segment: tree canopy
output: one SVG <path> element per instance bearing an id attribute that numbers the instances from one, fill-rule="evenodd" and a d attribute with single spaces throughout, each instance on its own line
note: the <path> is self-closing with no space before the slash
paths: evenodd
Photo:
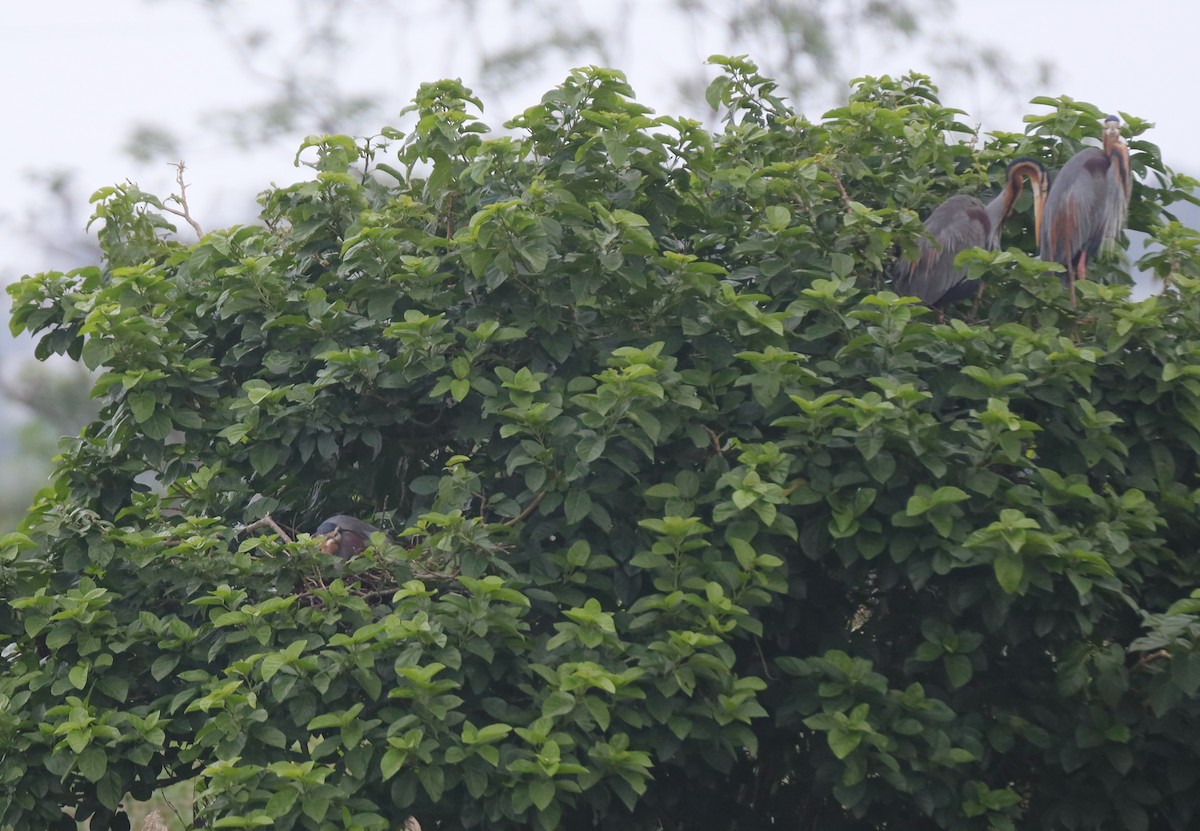
<path id="1" fill-rule="evenodd" d="M 915 252 L 927 211 L 951 193 L 988 189 L 1017 154 L 1057 167 L 1099 134 L 1101 111 L 1070 99 L 1042 99 L 1025 132 L 976 136 L 923 76 L 858 80 L 847 103 L 814 122 L 791 110 L 748 60 L 721 58 L 709 100 L 726 115 L 719 129 L 647 111 L 617 71 L 583 68 L 495 133 L 471 92 L 452 80 L 421 86 L 412 108 L 417 126 L 368 138 L 312 136 L 296 156 L 313 178 L 262 194 L 261 223 L 212 232 L 190 247 L 176 241 L 162 201 L 127 182 L 94 196 L 103 262 L 68 273 L 36 274 L 13 286 L 13 330 L 40 334 L 39 355 L 64 353 L 98 371 L 99 416 L 63 448 L 54 477 L 21 528 L 0 545 L 0 828 L 127 828 L 121 802 L 182 780 L 195 781 L 195 828 L 386 829 L 412 814 L 425 828 L 830 829 L 1192 828 L 1200 811 L 1200 557 L 1200 368 L 1200 237 L 1170 219 L 1193 183 L 1165 168 L 1142 120 L 1124 113 L 1136 177 L 1129 224 L 1158 242 L 1142 263 L 1167 283 L 1162 293 L 1135 303 L 1121 258 L 1095 264 L 1071 307 L 1056 266 L 1037 260 L 1027 204 L 1004 230 L 1007 249 L 963 255 L 987 287 L 977 322 L 937 315 L 890 290 L 886 273 L 898 254 Z M 321 551 L 309 533 L 330 514 L 355 513 L 387 531 L 346 562 Z"/>

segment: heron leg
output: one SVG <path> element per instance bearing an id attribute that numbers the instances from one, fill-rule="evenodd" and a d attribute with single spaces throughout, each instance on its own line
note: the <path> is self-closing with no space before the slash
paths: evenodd
<path id="1" fill-rule="evenodd" d="M 1073 277 L 1070 288 L 1070 301 L 1073 308 L 1076 304 L 1075 285 L 1075 280 L 1087 280 L 1086 271 L 1087 251 L 1080 251 L 1079 259 L 1077 263 L 1076 268 L 1071 271 Z"/>

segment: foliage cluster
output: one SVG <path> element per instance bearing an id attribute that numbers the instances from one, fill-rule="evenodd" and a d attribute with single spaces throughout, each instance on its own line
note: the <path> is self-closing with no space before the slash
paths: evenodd
<path id="1" fill-rule="evenodd" d="M 262 195 L 262 224 L 214 232 L 189 248 L 173 240 L 159 200 L 126 184 L 95 196 L 105 261 L 96 267 L 29 277 L 14 287 L 14 329 L 40 333 L 40 354 L 67 353 L 99 371 L 100 416 L 69 444 L 21 533 L 0 539 L 0 828 L 73 828 L 64 806 L 95 829 L 124 827 L 121 799 L 195 779 L 197 828 L 385 829 L 410 813 L 426 828 L 833 829 L 1190 828 L 1200 815 L 1200 595 L 1200 490 L 1200 266 L 1195 237 L 1165 212 L 1192 184 L 1164 167 L 1140 120 L 1126 116 L 1138 176 L 1130 222 L 1162 243 L 1146 261 L 1171 287 L 1135 304 L 1120 262 L 1095 267 L 1075 309 L 1018 215 L 1007 230 L 1012 249 L 969 256 L 988 288 L 982 322 L 947 321 L 887 288 L 886 271 L 898 251 L 915 251 L 924 213 L 952 192 L 984 189 L 1018 153 L 1057 166 L 1099 132 L 1097 109 L 1059 98 L 1022 133 L 975 139 L 923 76 L 859 80 L 847 104 L 814 123 L 789 110 L 747 60 L 723 59 L 709 97 L 727 116 L 720 130 L 646 111 L 616 71 L 581 69 L 495 135 L 479 119 L 480 102 L 455 81 L 422 86 L 413 106 L 417 127 L 364 140 L 315 136 L 299 151 L 313 178 Z M 293 541 L 244 526 L 266 516 L 303 532 L 335 512 L 356 512 L 389 530 L 363 557 L 336 563 L 302 533 Z"/>

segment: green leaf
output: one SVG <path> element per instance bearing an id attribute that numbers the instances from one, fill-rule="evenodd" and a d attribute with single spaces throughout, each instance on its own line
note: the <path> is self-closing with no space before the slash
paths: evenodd
<path id="1" fill-rule="evenodd" d="M 144 422 L 151 417 L 154 413 L 157 402 L 157 397 L 155 393 L 144 391 L 142 392 L 131 392 L 128 396 L 128 400 L 130 408 L 136 422 L 140 423 Z"/>
<path id="2" fill-rule="evenodd" d="M 467 789 L 468 795 L 473 799 L 479 799 L 483 797 L 486 792 L 489 780 L 486 774 L 483 770 L 476 767 L 466 766 L 463 770 L 464 783 Z"/>
<path id="3" fill-rule="evenodd" d="M 327 816 L 330 805 L 330 801 L 328 797 L 317 794 L 305 795 L 301 802 L 303 814 L 316 822 L 320 822 Z M 274 825 L 273 821 L 266 823 L 269 825 Z"/>
<path id="4" fill-rule="evenodd" d="M 1190 651 L 1175 655 L 1170 665 L 1171 679 L 1186 696 L 1193 696 L 1200 688 L 1200 653 Z"/>
<path id="5" fill-rule="evenodd" d="M 1024 571 L 1024 562 L 1020 554 L 1006 553 L 997 556 L 993 563 L 994 570 L 996 578 L 1003 590 L 1009 594 L 1016 594 L 1020 587 Z"/>
<path id="6" fill-rule="evenodd" d="M 121 675 L 111 674 L 107 674 L 97 678 L 96 687 L 106 695 L 119 702 L 123 702 L 127 700 L 130 683 L 130 679 Z"/>
<path id="7" fill-rule="evenodd" d="M 281 448 L 274 444 L 260 443 L 252 447 L 250 453 L 250 461 L 255 472 L 262 477 L 274 469 L 282 453 Z"/>
<path id="8" fill-rule="evenodd" d="M 231 445 L 235 445 L 244 441 L 248 433 L 256 425 L 249 422 L 241 422 L 224 427 L 217 435 L 220 438 L 226 439 Z"/>
<path id="9" fill-rule="evenodd" d="M 540 810 L 546 810 L 554 799 L 556 790 L 553 781 L 543 779 L 541 780 L 535 780 L 529 783 L 528 788 L 529 797 L 534 806 Z"/>
<path id="10" fill-rule="evenodd" d="M 932 506 L 955 503 L 969 499 L 969 495 L 960 488 L 952 486 L 945 486 L 937 489 L 930 498 L 930 502 Z"/>
<path id="11" fill-rule="evenodd" d="M 973 667 L 970 658 L 965 655 L 946 655 L 943 659 L 948 679 L 953 688 L 959 688 L 967 684 L 973 676 Z"/>
<path id="12" fill-rule="evenodd" d="M 77 766 L 80 774 L 90 782 L 97 782 L 107 773 L 108 763 L 107 753 L 101 748 L 92 745 L 79 756 Z"/>
<path id="13" fill-rule="evenodd" d="M 438 766 L 427 765 L 416 768 L 416 774 L 426 792 L 431 800 L 435 802 L 439 801 L 444 793 L 445 783 L 444 770 Z"/>
<path id="14" fill-rule="evenodd" d="M 567 522 L 571 524 L 577 524 L 588 515 L 592 505 L 591 496 L 586 490 L 578 489 L 573 489 L 567 493 L 564 502 L 564 509 Z"/>
<path id="15" fill-rule="evenodd" d="M 178 664 L 180 659 L 180 655 L 169 653 L 165 653 L 158 656 L 151 665 L 151 676 L 154 680 L 159 681 L 168 676 L 175 668 Z"/>
<path id="16" fill-rule="evenodd" d="M 606 445 L 606 441 L 604 437 L 594 434 L 587 434 L 578 443 L 576 447 L 576 452 L 581 460 L 585 462 L 592 462 L 598 459 L 603 455 Z"/>
<path id="17" fill-rule="evenodd" d="M 830 748 L 838 759 L 844 759 L 858 747 L 862 739 L 862 733 L 841 728 L 835 728 L 829 732 L 827 739 Z"/>
<path id="18" fill-rule="evenodd" d="M 542 717 L 551 718 L 567 714 L 573 710 L 577 704 L 574 696 L 568 693 L 561 691 L 553 691 L 542 704 Z"/>
<path id="19" fill-rule="evenodd" d="M 407 752 L 396 748 L 392 748 L 385 752 L 381 760 L 380 767 L 384 782 L 390 779 L 400 770 L 407 758 Z"/>
<path id="20" fill-rule="evenodd" d="M 502 740 L 510 734 L 513 728 L 507 724 L 496 723 L 487 725 L 478 730 L 476 742 L 481 743 L 488 743 Z"/>
<path id="21" fill-rule="evenodd" d="M 906 507 L 905 515 L 912 517 L 921 515 L 929 511 L 933 504 L 931 499 L 927 496 L 923 496 L 918 494 L 915 494 L 908 499 Z"/>
<path id="22" fill-rule="evenodd" d="M 715 110 L 719 109 L 722 101 L 732 85 L 732 80 L 729 76 L 723 75 L 718 75 L 707 87 L 705 93 L 705 99 L 711 109 Z"/>
<path id="23" fill-rule="evenodd" d="M 772 230 L 778 231 L 786 229 L 790 223 L 791 219 L 791 213 L 786 207 L 775 205 L 766 208 L 766 217 L 768 225 Z"/>

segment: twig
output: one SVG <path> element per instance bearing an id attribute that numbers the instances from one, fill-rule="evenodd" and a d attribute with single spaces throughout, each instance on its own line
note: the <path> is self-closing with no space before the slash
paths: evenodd
<path id="1" fill-rule="evenodd" d="M 176 181 L 179 186 L 180 191 L 179 195 L 170 197 L 179 203 L 183 210 L 176 209 L 168 205 L 163 205 L 165 210 L 184 219 L 196 232 L 198 239 L 204 238 L 201 226 L 194 220 L 190 214 L 186 197 L 186 184 L 184 179 L 185 163 L 181 160 L 174 165 L 177 169 Z"/>
<path id="2" fill-rule="evenodd" d="M 425 569 L 418 569 L 414 568 L 412 576 L 416 579 L 421 581 L 436 582 L 452 582 L 458 579 L 460 573 L 457 567 L 448 572 L 438 572 Z"/>
<path id="3" fill-rule="evenodd" d="M 456 228 L 455 217 L 453 211 L 453 203 L 455 194 L 452 192 L 446 196 L 443 207 L 443 216 L 445 217 L 446 235 L 446 239 L 449 240 L 453 238 Z"/>
<path id="4" fill-rule="evenodd" d="M 762 648 L 760 640 L 756 637 L 754 637 L 755 648 L 759 658 L 766 678 L 773 681 L 778 679 L 771 673 L 764 654 Z"/>
<path id="5" fill-rule="evenodd" d="M 1145 668 L 1155 661 L 1162 658 L 1172 659 L 1173 655 L 1165 649 L 1161 649 L 1145 654 L 1137 663 L 1134 668 L 1139 669 Z"/>
<path id="6" fill-rule="evenodd" d="M 716 433 L 716 432 L 706 425 L 702 425 L 703 428 L 709 436 L 714 449 L 719 456 L 724 454 L 721 445 L 721 436 Z"/>
<path id="7" fill-rule="evenodd" d="M 268 515 L 250 524 L 245 526 L 239 530 L 239 536 L 244 535 L 263 527 L 269 527 L 276 532 L 285 543 L 295 542 L 285 530 L 276 523 L 272 517 Z"/>
<path id="8" fill-rule="evenodd" d="M 982 123 L 977 123 L 971 134 L 970 146 L 973 150 L 978 147 L 981 134 Z"/>
<path id="9" fill-rule="evenodd" d="M 179 821 L 181 827 L 187 827 L 187 822 L 180 811 L 173 802 L 164 795 L 160 793 L 160 798 L 172 812 Z M 195 813 L 193 807 L 193 815 Z"/>
<path id="10" fill-rule="evenodd" d="M 827 173 L 831 178 L 840 194 L 842 201 L 847 208 L 851 207 L 852 201 L 846 189 L 837 174 L 833 169 L 831 165 L 827 165 L 825 169 Z"/>
<path id="11" fill-rule="evenodd" d="M 511 526 L 527 518 L 539 505 L 545 495 L 545 490 L 542 490 L 536 495 L 528 506 L 518 515 L 502 523 L 506 526 Z"/>

